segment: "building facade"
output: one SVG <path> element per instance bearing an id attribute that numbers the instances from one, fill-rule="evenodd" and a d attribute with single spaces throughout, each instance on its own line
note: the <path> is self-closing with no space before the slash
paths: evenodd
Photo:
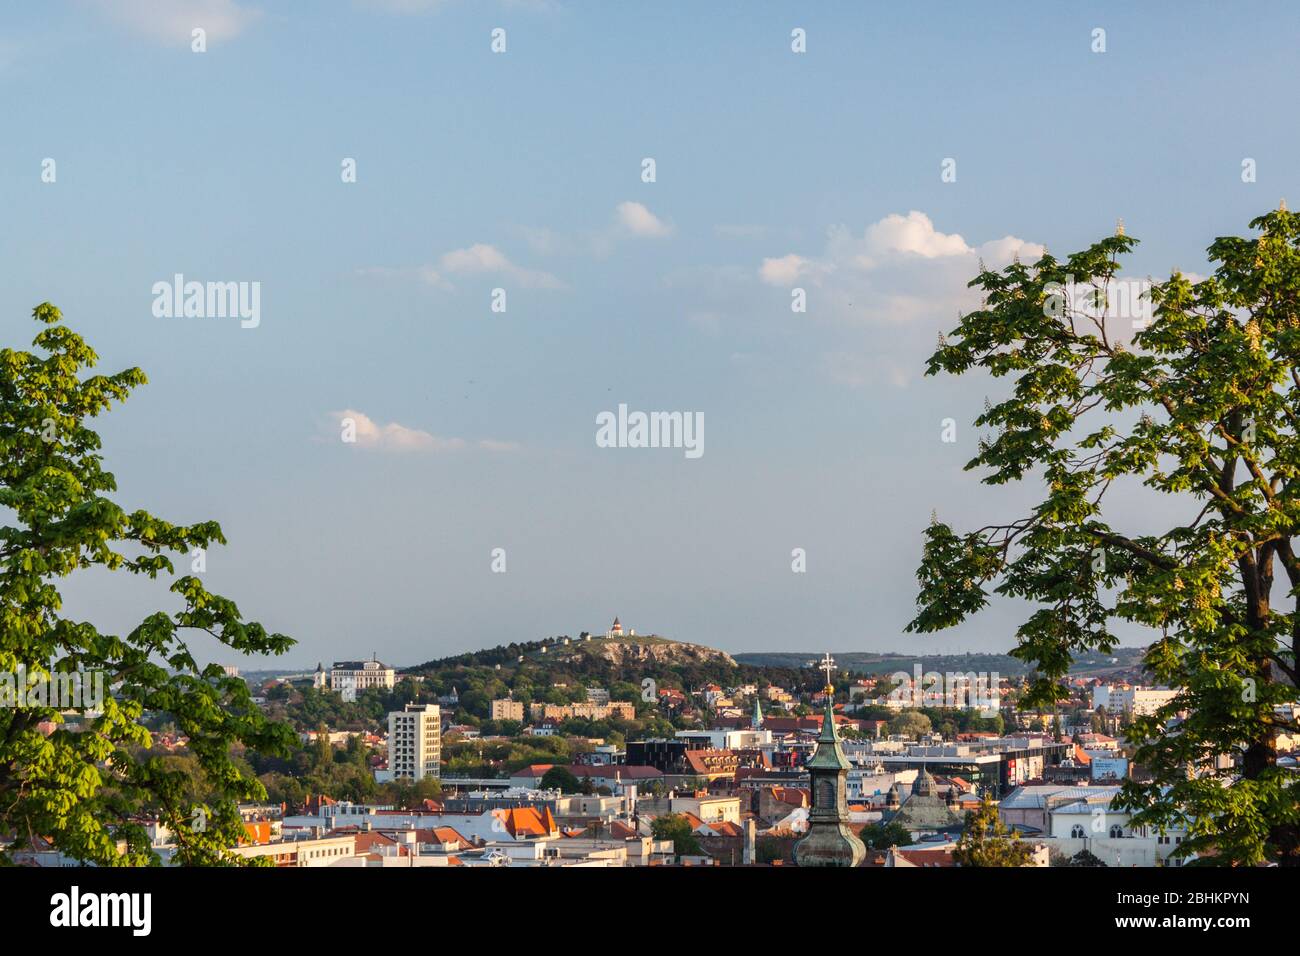
<path id="1" fill-rule="evenodd" d="M 372 688 L 391 689 L 395 686 L 395 670 L 379 661 L 373 659 L 368 661 L 351 661 L 335 662 L 330 670 L 329 681 L 330 689 L 340 694 L 345 701 L 355 701 L 359 692 Z"/>
<path id="2" fill-rule="evenodd" d="M 516 701 L 509 699 L 493 699 L 491 703 L 491 719 L 495 721 L 507 720 L 520 722 L 524 721 L 524 704 L 520 701 Z"/>
<path id="3" fill-rule="evenodd" d="M 389 713 L 388 768 L 386 779 L 418 781 L 428 777 L 440 778 L 441 738 L 440 706 L 432 704 L 407 704 L 403 711 Z"/>

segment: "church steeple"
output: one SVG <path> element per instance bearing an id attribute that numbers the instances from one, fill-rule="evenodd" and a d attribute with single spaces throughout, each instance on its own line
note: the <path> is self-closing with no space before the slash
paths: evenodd
<path id="1" fill-rule="evenodd" d="M 756 730 L 762 730 L 763 717 L 759 697 L 755 695 L 754 711 L 751 723 L 751 729 Z"/>
<path id="2" fill-rule="evenodd" d="M 843 751 L 834 720 L 834 688 L 832 678 L 833 659 L 827 653 L 821 663 L 828 679 L 825 687 L 826 705 L 816 750 L 806 765 L 809 772 L 812 798 L 808 832 L 794 847 L 795 863 L 800 866 L 825 866 L 854 867 L 861 864 L 866 855 L 865 846 L 849 826 L 846 793 L 846 779 L 850 765 Z"/>

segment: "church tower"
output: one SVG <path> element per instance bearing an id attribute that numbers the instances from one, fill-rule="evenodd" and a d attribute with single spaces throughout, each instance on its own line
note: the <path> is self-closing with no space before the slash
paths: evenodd
<path id="1" fill-rule="evenodd" d="M 826 707 L 816 751 L 806 765 L 810 775 L 811 803 L 808 832 L 794 846 L 795 863 L 800 866 L 857 867 L 866 857 L 865 847 L 849 825 L 846 791 L 846 779 L 850 765 L 842 749 L 834 721 L 832 669 L 834 663 L 828 653 L 821 663 L 827 674 Z"/>

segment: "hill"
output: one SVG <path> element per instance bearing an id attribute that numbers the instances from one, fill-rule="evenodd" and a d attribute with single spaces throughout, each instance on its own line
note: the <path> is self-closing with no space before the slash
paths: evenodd
<path id="1" fill-rule="evenodd" d="M 590 658 L 602 660 L 615 667 L 643 664 L 658 664 L 668 666 L 720 663 L 734 668 L 738 666 L 736 660 L 725 652 L 702 645 L 672 640 L 655 635 L 607 638 L 594 636 L 587 638 L 572 639 L 564 638 L 548 647 L 544 653 L 539 649 L 527 655 L 540 663 L 547 661 L 568 663 Z"/>

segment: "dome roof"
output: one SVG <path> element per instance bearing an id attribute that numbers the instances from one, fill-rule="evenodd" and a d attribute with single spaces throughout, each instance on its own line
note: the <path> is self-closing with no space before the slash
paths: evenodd
<path id="1" fill-rule="evenodd" d="M 936 789 L 936 783 L 934 778 L 927 769 L 923 767 L 917 777 L 913 787 L 913 796 L 934 796 Z"/>

